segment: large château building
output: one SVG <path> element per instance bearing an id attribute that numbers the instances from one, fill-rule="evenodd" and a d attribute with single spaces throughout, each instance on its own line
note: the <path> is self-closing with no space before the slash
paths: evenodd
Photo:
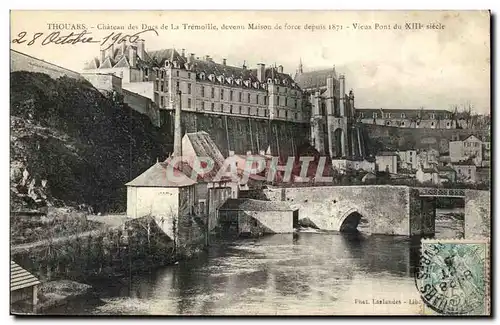
<path id="1" fill-rule="evenodd" d="M 415 109 L 356 109 L 357 119 L 363 123 L 406 128 L 421 128 L 444 129 L 455 129 L 459 123 L 455 118 L 453 112 L 447 110 Z"/>
<path id="2" fill-rule="evenodd" d="M 207 55 L 201 59 L 192 54 L 187 55 L 183 49 L 180 53 L 174 49 L 169 49 L 146 52 L 144 41 L 140 40 L 135 44 L 122 43 L 116 47 L 111 46 L 108 50 L 101 50 L 100 57 L 93 60 L 84 67 L 85 73 L 114 74 L 122 79 L 122 88 L 150 98 L 158 106 L 159 110 L 173 110 L 178 101 L 177 92 L 182 92 L 180 103 L 183 111 L 189 111 L 238 116 L 250 116 L 254 118 L 290 121 L 301 123 L 308 123 L 310 117 L 303 104 L 303 92 L 294 80 L 287 74 L 283 73 L 283 66 L 269 67 L 259 63 L 256 69 L 250 69 L 244 65 L 237 67 L 227 65 L 225 58 L 219 64 Z"/>
<path id="3" fill-rule="evenodd" d="M 144 40 L 131 44 L 123 43 L 100 52 L 100 56 L 86 64 L 84 75 L 98 88 L 106 88 L 115 83 L 105 79 L 121 79 L 121 90 L 151 99 L 157 109 L 161 126 L 178 104 L 182 107 L 182 111 L 215 116 L 248 118 L 252 120 L 260 120 L 266 123 L 280 123 L 280 128 L 289 128 L 290 133 L 296 132 L 297 128 L 291 129 L 298 124 L 310 130 L 310 134 L 300 135 L 308 141 L 323 155 L 329 155 L 334 160 L 340 161 L 340 165 L 347 168 L 347 160 L 363 161 L 365 154 L 364 142 L 359 127 L 356 123 L 353 92 L 346 93 L 345 78 L 343 74 L 338 76 L 334 68 L 303 73 L 302 62 L 294 78 L 283 72 L 282 65 L 269 67 L 262 63 L 252 69 L 243 64 L 239 66 L 229 66 L 224 58 L 221 62 L 215 62 L 210 56 L 196 57 L 194 53 L 187 54 L 182 50 L 169 49 L 156 51 L 146 51 Z M 261 133 L 273 136 L 279 132 L 267 131 L 259 129 Z M 301 143 L 295 143 L 290 151 L 293 151 Z M 97 82 L 95 75 L 101 76 Z M 226 134 L 228 130 L 226 118 Z"/>

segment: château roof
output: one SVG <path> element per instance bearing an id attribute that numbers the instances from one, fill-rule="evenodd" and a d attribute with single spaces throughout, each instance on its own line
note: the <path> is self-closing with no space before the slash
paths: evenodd
<path id="1" fill-rule="evenodd" d="M 332 78 L 338 80 L 336 72 L 335 67 L 332 69 L 326 69 L 307 72 L 298 73 L 295 77 L 295 81 L 302 89 L 321 88 L 326 87 L 326 83 L 328 78 Z"/>
<path id="2" fill-rule="evenodd" d="M 146 51 L 142 60 L 138 55 L 136 59 L 138 67 L 160 68 L 165 66 L 166 62 L 176 63 L 176 67 L 192 71 L 197 74 L 199 80 L 202 73 L 207 77 L 212 74 L 216 77 L 211 82 L 221 83 L 220 76 L 224 76 L 223 84 L 229 78 L 245 80 L 249 80 L 253 83 L 258 82 L 257 75 L 257 69 L 248 69 L 245 67 L 230 66 L 222 63 L 218 63 L 208 56 L 204 59 L 189 59 L 181 54 L 176 50 L 172 48 L 152 51 Z M 108 68 L 117 67 L 124 62 L 124 58 L 130 65 L 130 49 L 131 47 L 137 50 L 137 46 L 132 44 L 127 45 L 120 45 L 114 49 L 110 57 L 107 53 L 103 62 L 100 62 L 99 58 L 93 58 L 90 62 L 86 63 L 84 69 Z M 265 70 L 263 84 L 265 84 L 269 78 L 278 84 L 282 84 L 294 88 L 299 88 L 291 76 L 287 74 L 278 72 L 277 67 L 267 67 Z"/>

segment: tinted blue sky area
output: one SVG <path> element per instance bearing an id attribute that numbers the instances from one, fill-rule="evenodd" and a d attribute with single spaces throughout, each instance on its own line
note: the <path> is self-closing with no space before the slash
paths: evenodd
<path id="1" fill-rule="evenodd" d="M 143 33 L 147 51 L 174 47 L 201 57 L 209 54 L 216 62 L 227 58 L 227 64 L 240 66 L 245 62 L 248 67 L 254 67 L 259 63 L 283 65 L 285 71 L 293 76 L 301 58 L 305 71 L 336 66 L 337 71 L 346 75 L 347 88 L 354 88 L 357 108 L 434 108 L 449 109 L 455 105 L 471 104 L 476 112 L 487 113 L 490 109 L 490 21 L 488 12 L 472 11 L 455 12 L 437 11 L 433 12 L 333 11 L 299 12 L 295 11 L 267 12 L 240 11 L 234 12 L 151 12 L 147 11 L 129 12 L 48 12 L 43 14 L 30 12 L 13 12 L 11 17 L 12 37 L 23 31 L 30 33 L 41 32 L 47 35 L 55 30 L 48 30 L 48 23 L 85 24 L 87 29 L 98 41 L 111 33 L 131 34 L 147 27 L 157 28 L 158 33 Z M 31 47 L 25 44 L 13 44 L 12 48 L 80 72 L 85 61 L 99 54 L 99 44 L 49 45 L 41 46 L 41 40 L 46 36 L 42 36 Z M 423 28 L 418 30 L 405 28 L 407 23 L 421 23 Z M 248 30 L 249 24 L 268 26 L 272 28 Z M 124 26 L 125 30 L 106 29 L 114 26 Z M 136 31 L 126 30 L 130 24 L 138 27 Z M 219 26 L 216 30 L 203 26 Z M 66 29 L 61 35 L 70 34 Z M 277 24 L 282 29 L 274 29 Z M 402 29 L 394 28 L 398 24 Z M 229 27 L 222 29 L 223 24 Z"/>

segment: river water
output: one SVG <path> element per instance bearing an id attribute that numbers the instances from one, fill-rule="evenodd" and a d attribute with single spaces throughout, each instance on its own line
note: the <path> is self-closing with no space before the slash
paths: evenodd
<path id="1" fill-rule="evenodd" d="M 361 226 L 361 233 L 356 235 L 327 232 L 304 232 L 266 236 L 258 239 L 215 242 L 206 252 L 194 259 L 158 269 L 154 272 L 123 279 L 92 284 L 100 300 L 93 301 L 80 299 L 66 306 L 51 310 L 51 314 L 132 315 L 320 315 L 355 314 L 410 314 L 419 312 L 420 305 L 414 303 L 419 300 L 412 271 L 418 260 L 419 239 L 405 237 L 369 235 L 364 233 Z M 450 211 L 439 211 L 436 223 L 436 238 L 460 237 L 463 232 L 463 222 L 443 215 L 448 212 L 463 212 L 463 208 Z M 389 304 L 374 304 L 372 299 L 393 301 Z M 368 300 L 371 304 L 363 304 Z"/>

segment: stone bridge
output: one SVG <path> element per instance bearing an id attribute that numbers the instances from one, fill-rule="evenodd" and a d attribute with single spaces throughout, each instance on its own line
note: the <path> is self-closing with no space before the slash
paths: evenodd
<path id="1" fill-rule="evenodd" d="M 436 197 L 440 196 L 465 198 L 465 234 L 467 238 L 471 236 L 489 236 L 490 204 L 490 191 L 467 190 L 440 192 L 426 189 L 403 186 L 379 185 L 368 185 L 366 186 L 337 186 L 274 188 L 264 189 L 264 194 L 269 200 L 286 201 L 294 207 L 299 209 L 299 219 L 307 218 L 320 229 L 338 231 L 349 230 L 356 227 L 362 217 L 369 222 L 369 231 L 374 234 L 401 235 L 405 236 L 420 235 L 433 235 L 435 231 Z"/>

